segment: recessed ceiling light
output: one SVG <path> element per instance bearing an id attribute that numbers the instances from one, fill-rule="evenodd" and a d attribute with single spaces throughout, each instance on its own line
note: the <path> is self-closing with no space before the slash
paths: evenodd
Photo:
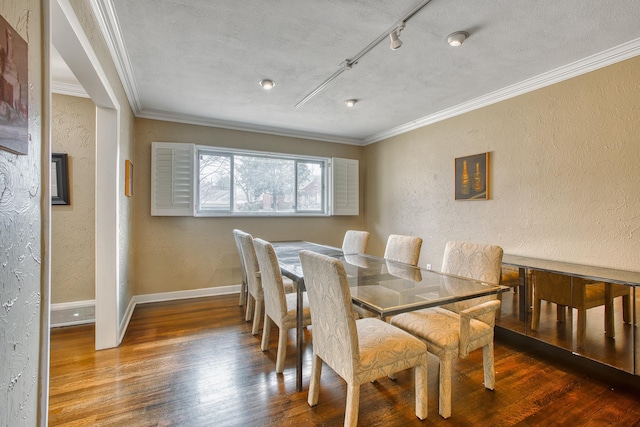
<path id="1" fill-rule="evenodd" d="M 461 45 L 469 35 L 468 33 L 463 31 L 458 31 L 460 32 L 455 32 L 451 34 L 447 37 L 447 43 L 451 46 L 456 47 Z"/>
<path id="2" fill-rule="evenodd" d="M 347 99 L 349 100 L 345 100 L 345 105 L 350 108 L 356 106 L 354 105 L 358 102 L 357 101 L 356 99 Z"/>
<path id="3" fill-rule="evenodd" d="M 274 83 L 273 81 L 268 79 L 263 79 L 265 80 L 262 80 L 258 83 L 264 88 L 262 89 L 268 90 L 272 89 L 275 85 L 275 81 Z"/>

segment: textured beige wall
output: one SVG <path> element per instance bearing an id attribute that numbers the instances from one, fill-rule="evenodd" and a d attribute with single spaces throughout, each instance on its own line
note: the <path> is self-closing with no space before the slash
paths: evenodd
<path id="1" fill-rule="evenodd" d="M 42 2 L 34 0 L 0 2 L 0 14 L 13 29 L 14 41 L 18 42 L 16 34 L 28 43 L 28 72 L 23 93 L 28 99 L 28 154 L 19 156 L 0 149 L 0 306 L 0 426 L 28 426 L 45 425 L 46 415 L 43 410 L 47 393 L 43 388 L 47 383 L 47 362 L 40 358 L 46 351 L 41 352 L 40 347 L 48 345 L 47 318 L 42 316 L 43 305 L 48 304 L 48 258 L 47 241 L 42 239 L 48 229 L 49 192 L 46 188 L 50 180 L 42 172 L 44 163 L 47 171 L 49 162 L 48 140 L 42 132 L 49 128 L 42 114 L 47 102 L 43 92 L 43 83 Z M 0 49 L 6 53 L 6 36 L 4 29 L 0 32 Z"/>
<path id="2" fill-rule="evenodd" d="M 640 56 L 579 77 L 365 147 L 365 227 L 373 233 L 370 245 L 372 253 L 382 253 L 384 241 L 389 233 L 405 233 L 421 236 L 424 240 L 420 265 L 433 264 L 434 269 L 440 267 L 445 243 L 456 238 L 502 245 L 506 253 L 640 271 L 640 199 L 637 188 L 640 181 Z M 454 201 L 454 158 L 491 151 L 491 201 Z"/>
<path id="3" fill-rule="evenodd" d="M 299 239 L 340 246 L 345 231 L 350 228 L 359 229 L 362 225 L 361 217 L 355 216 L 312 218 L 200 218 L 182 217 L 151 217 L 150 212 L 150 167 L 152 142 L 189 142 L 204 145 L 318 156 L 351 158 L 361 160 L 361 147 L 207 127 L 140 119 L 136 119 L 134 188 L 135 212 L 134 218 L 135 246 L 136 295 L 239 284 L 241 279 L 239 259 L 232 233 L 233 228 L 240 228 L 254 235 L 269 240 L 286 240 Z"/>
<path id="4" fill-rule="evenodd" d="M 52 205 L 52 264 L 51 303 L 57 303 L 95 299 L 95 293 L 95 115 L 95 106 L 90 99 L 61 95 L 52 95 L 52 152 L 68 153 L 69 169 L 69 180 L 71 205 Z"/>

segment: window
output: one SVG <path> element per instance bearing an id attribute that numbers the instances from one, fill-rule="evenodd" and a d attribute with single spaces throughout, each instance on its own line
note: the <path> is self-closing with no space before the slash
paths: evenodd
<path id="1" fill-rule="evenodd" d="M 308 159 L 268 155 L 263 153 L 241 152 L 230 153 L 208 148 L 198 147 L 198 196 L 196 210 L 199 215 L 218 214 L 274 215 L 282 214 L 291 215 L 300 213 L 307 214 L 325 214 L 327 210 L 325 200 L 326 172 L 327 159 Z"/>
<path id="2" fill-rule="evenodd" d="M 165 143 L 153 142 L 152 147 L 152 215 L 163 216 L 269 216 L 358 215 L 358 161 L 349 159 L 310 157 L 216 148 L 183 143 Z"/>

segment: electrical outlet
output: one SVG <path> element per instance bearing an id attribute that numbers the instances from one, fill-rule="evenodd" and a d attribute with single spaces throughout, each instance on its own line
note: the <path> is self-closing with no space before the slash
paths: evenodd
<path id="1" fill-rule="evenodd" d="M 426 267 L 427 270 L 431 270 L 432 269 L 431 264 L 427 264 Z"/>

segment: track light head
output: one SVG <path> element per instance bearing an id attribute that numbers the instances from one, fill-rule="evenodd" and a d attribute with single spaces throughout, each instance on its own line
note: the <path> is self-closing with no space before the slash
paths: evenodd
<path id="1" fill-rule="evenodd" d="M 390 49 L 395 50 L 396 50 L 402 46 L 402 42 L 399 38 L 399 34 L 397 30 L 395 30 L 390 33 L 391 44 L 390 45 Z"/>
<path id="2" fill-rule="evenodd" d="M 390 49 L 392 50 L 396 50 L 402 46 L 402 42 L 399 38 L 401 31 L 405 28 L 405 24 L 403 21 L 398 27 L 389 34 L 391 42 L 390 45 Z"/>

